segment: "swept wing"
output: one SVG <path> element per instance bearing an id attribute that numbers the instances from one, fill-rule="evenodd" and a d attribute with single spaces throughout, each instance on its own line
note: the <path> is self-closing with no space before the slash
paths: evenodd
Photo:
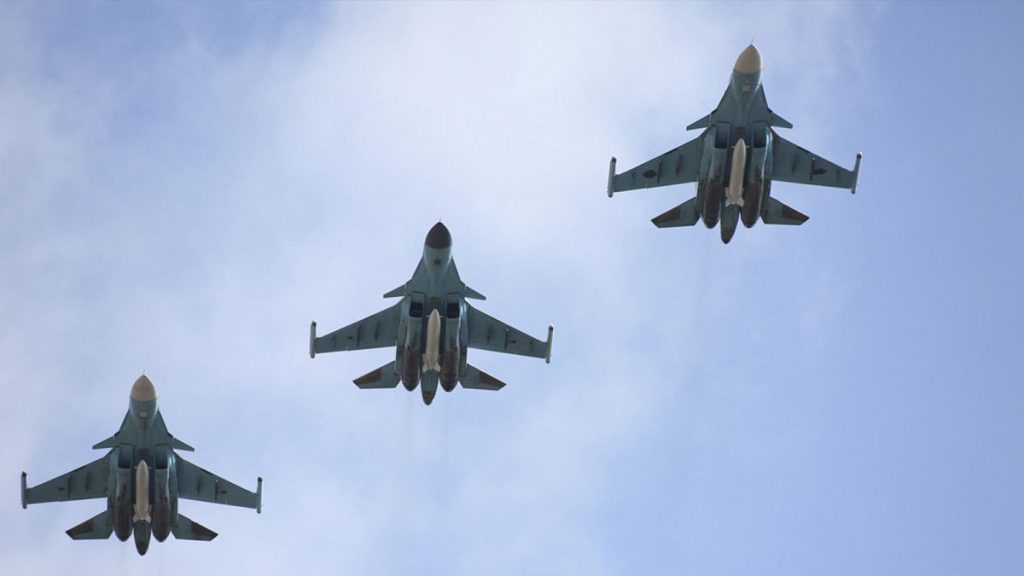
<path id="1" fill-rule="evenodd" d="M 609 188 L 609 193 L 692 182 L 697 181 L 699 170 L 702 138 L 697 138 L 620 174 L 616 175 L 610 175 Z M 614 173 L 614 159 L 612 169 Z"/>
<path id="2" fill-rule="evenodd" d="M 397 339 L 401 302 L 352 324 L 320 337 L 314 339 L 311 352 L 316 353 L 358 350 L 395 346 Z"/>
<path id="3" fill-rule="evenodd" d="M 90 499 L 106 497 L 110 471 L 110 465 L 107 455 L 92 462 L 32 488 L 23 487 L 22 499 L 23 507 L 29 504 L 74 500 Z M 22 479 L 24 484 L 26 477 L 23 473 Z"/>
<path id="4" fill-rule="evenodd" d="M 180 498 L 251 508 L 261 510 L 261 495 L 262 479 L 258 480 L 257 492 L 249 491 L 202 468 L 197 466 L 178 456 L 177 458 L 178 494 Z"/>
<path id="5" fill-rule="evenodd" d="M 476 309 L 467 302 L 468 340 L 468 347 L 540 358 L 550 359 L 551 339 L 552 330 L 549 326 L 548 341 L 541 341 L 486 314 Z"/>
<path id="6" fill-rule="evenodd" d="M 855 189 L 856 183 L 857 170 L 851 171 L 845 169 L 789 141 L 775 133 L 772 142 L 773 166 L 772 179 L 778 181 L 844 188 Z"/>

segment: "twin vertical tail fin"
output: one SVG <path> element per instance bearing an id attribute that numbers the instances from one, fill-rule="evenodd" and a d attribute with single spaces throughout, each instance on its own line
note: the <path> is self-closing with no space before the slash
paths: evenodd
<path id="1" fill-rule="evenodd" d="M 772 197 L 767 197 L 767 204 L 763 209 L 761 217 L 764 224 L 789 225 L 802 225 L 809 217 Z"/>
<path id="2" fill-rule="evenodd" d="M 95 539 L 105 539 L 109 538 L 113 531 L 113 523 L 109 511 L 105 510 L 92 518 L 81 523 L 73 527 L 66 531 L 69 537 L 76 540 Z"/>

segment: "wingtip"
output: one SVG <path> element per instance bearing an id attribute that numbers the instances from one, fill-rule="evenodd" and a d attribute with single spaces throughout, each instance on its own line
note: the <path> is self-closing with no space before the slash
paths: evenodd
<path id="1" fill-rule="evenodd" d="M 261 514 L 262 504 L 262 494 L 263 478 L 258 476 L 257 483 L 256 513 Z"/>
<path id="2" fill-rule="evenodd" d="M 21 477 L 21 504 L 23 509 L 27 509 L 27 472 L 22 470 Z"/>
<path id="3" fill-rule="evenodd" d="M 859 176 L 859 172 L 863 155 L 861 151 L 856 154 L 855 165 L 853 172 L 853 184 L 851 187 L 851 194 L 855 194 L 858 182 Z"/>
<path id="4" fill-rule="evenodd" d="M 614 181 L 617 159 L 613 155 L 610 160 L 609 166 L 609 170 L 607 188 L 607 194 L 610 199 L 614 193 Z"/>
<path id="5" fill-rule="evenodd" d="M 310 332 L 309 351 L 310 359 L 315 358 L 316 353 L 315 349 L 316 331 L 316 322 L 312 320 L 310 327 Z"/>
<path id="6" fill-rule="evenodd" d="M 546 345 L 545 362 L 550 365 L 551 358 L 553 338 L 553 332 L 554 328 L 553 325 L 549 325 L 548 329 L 548 333 Z"/>

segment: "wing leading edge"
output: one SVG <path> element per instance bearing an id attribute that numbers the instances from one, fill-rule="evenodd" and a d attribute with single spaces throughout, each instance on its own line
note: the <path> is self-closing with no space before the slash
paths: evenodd
<path id="1" fill-rule="evenodd" d="M 616 192 L 692 182 L 697 180 L 699 171 L 702 137 L 699 137 L 620 174 L 615 175 L 616 159 L 612 157 L 609 168 L 608 196 L 612 196 Z"/>
<path id="2" fill-rule="evenodd" d="M 541 341 L 482 312 L 467 303 L 468 325 L 469 336 L 468 346 L 473 348 L 540 358 L 550 361 L 553 327 L 549 326 L 547 341 Z"/>
<path id="3" fill-rule="evenodd" d="M 176 461 L 178 478 L 178 496 L 187 499 L 256 509 L 257 513 L 261 512 L 262 488 L 262 478 L 258 478 L 256 492 L 249 491 L 202 468 L 197 466 L 178 456 Z"/>
<path id="4" fill-rule="evenodd" d="M 316 337 L 316 322 L 311 323 L 310 334 L 310 354 L 313 358 L 317 353 L 368 349 L 392 346 L 396 344 L 401 301 L 388 308 L 352 324 L 320 337 Z"/>
<path id="5" fill-rule="evenodd" d="M 22 505 L 24 509 L 29 504 L 100 498 L 106 497 L 110 473 L 110 464 L 107 455 L 90 463 L 31 488 L 27 488 L 27 474 L 22 472 Z"/>
<path id="6" fill-rule="evenodd" d="M 772 158 L 773 162 L 772 179 L 778 181 L 843 188 L 847 188 L 855 193 L 862 154 L 857 153 L 854 171 L 847 170 L 797 145 L 774 133 L 772 137 Z"/>

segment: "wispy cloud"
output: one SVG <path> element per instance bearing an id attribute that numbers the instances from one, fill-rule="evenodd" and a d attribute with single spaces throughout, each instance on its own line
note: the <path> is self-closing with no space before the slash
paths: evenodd
<path id="1" fill-rule="evenodd" d="M 793 49 L 796 29 L 847 20 L 848 9 L 809 7 L 807 16 L 759 26 L 767 8 L 733 28 L 717 7 L 682 5 L 404 5 L 321 7 L 323 19 L 283 18 L 276 44 L 241 40 L 228 51 L 217 36 L 245 37 L 245 29 L 211 29 L 188 17 L 156 47 L 139 34 L 146 58 L 108 72 L 108 63 L 81 58 L 73 71 L 46 57 L 54 47 L 70 52 L 105 41 L 90 35 L 69 46 L 45 33 L 53 23 L 27 10 L 3 24 L 18 49 L 2 82 L 4 223 L 5 262 L 18 272 L 1 287 L 3 386 L 20 400 L 2 410 L 16 441 L 0 449 L 8 478 L 25 466 L 37 482 L 96 457 L 86 449 L 117 427 L 131 381 L 144 369 L 155 380 L 170 430 L 199 448 L 192 460 L 245 486 L 266 477 L 265 514 L 187 503 L 187 514 L 223 534 L 211 545 L 169 542 L 137 560 L 130 545 L 71 543 L 59 532 L 88 516 L 97 503 L 15 510 L 16 502 L 4 504 L 4 525 L 29 524 L 1 546 L 4 564 L 40 573 L 117 563 L 130 573 L 212 569 L 451 573 L 617 573 L 639 544 L 606 545 L 620 531 L 607 521 L 607 501 L 633 498 L 646 510 L 658 496 L 615 493 L 637 446 L 689 414 L 684 431 L 712 425 L 698 407 L 670 404 L 700 394 L 690 376 L 730 367 L 732 348 L 752 343 L 730 329 L 760 310 L 743 299 L 747 266 L 784 243 L 751 233 L 739 238 L 750 250 L 722 249 L 714 231 L 656 231 L 647 221 L 691 192 L 667 189 L 608 200 L 603 194 L 608 156 L 636 163 L 683 141 L 683 127 L 715 105 L 736 55 L 752 34 L 782 55 L 835 54 L 855 31 L 814 35 Z M 536 335 L 556 323 L 554 364 L 475 352 L 469 360 L 510 383 L 497 395 L 458 390 L 425 409 L 414 394 L 356 391 L 349 380 L 386 361 L 388 351 L 305 358 L 307 321 L 316 318 L 324 328 L 348 323 L 385 305 L 379 296 L 411 275 L 425 231 L 439 217 L 450 225 L 463 278 L 490 297 L 481 307 Z M 808 318 L 807 340 L 829 316 Z"/>

